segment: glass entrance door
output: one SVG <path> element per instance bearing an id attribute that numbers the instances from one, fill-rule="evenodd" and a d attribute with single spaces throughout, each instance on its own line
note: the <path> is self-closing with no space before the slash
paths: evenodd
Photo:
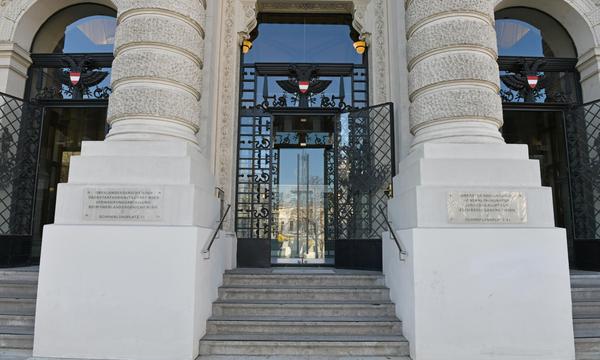
<path id="1" fill-rule="evenodd" d="M 104 105 L 98 107 L 45 107 L 44 112 L 42 135 L 38 169 L 37 193 L 32 255 L 32 259 L 37 259 L 40 253 L 43 225 L 54 223 L 54 215 L 58 183 L 67 183 L 71 157 L 80 154 L 82 141 L 99 141 L 104 140 L 106 132 L 106 119 L 107 109 Z"/>
<path id="2" fill-rule="evenodd" d="M 333 118 L 329 116 L 275 116 L 274 129 L 274 161 L 272 183 L 273 194 L 272 207 L 271 264 L 333 264 L 333 251 L 327 230 L 328 216 L 328 206 L 333 189 L 333 176 L 328 176 L 327 165 L 332 158 Z"/>
<path id="3" fill-rule="evenodd" d="M 277 194 L 277 200 L 274 204 L 274 235 L 272 241 L 272 262 L 285 264 L 296 263 L 302 264 L 309 263 L 326 263 L 325 230 L 325 201 L 328 191 L 325 181 L 325 148 L 306 149 L 285 148 L 279 150 L 279 182 L 274 189 Z"/>

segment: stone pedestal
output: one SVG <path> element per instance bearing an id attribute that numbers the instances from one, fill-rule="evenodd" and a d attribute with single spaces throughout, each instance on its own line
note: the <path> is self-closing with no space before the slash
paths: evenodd
<path id="1" fill-rule="evenodd" d="M 110 142 L 84 143 L 81 156 L 72 159 L 68 183 L 59 185 L 55 225 L 45 226 L 40 270 L 34 350 L 34 356 L 79 359 L 193 360 L 198 354 L 199 344 L 225 269 L 235 266 L 233 237 L 222 237 L 216 240 L 209 259 L 204 258 L 202 251 L 213 233 L 219 219 L 219 204 L 214 195 L 214 184 L 206 162 L 195 146 L 187 142 L 127 142 Z"/>
<path id="2" fill-rule="evenodd" d="M 413 153 L 400 164 L 399 176 L 395 178 L 394 198 L 389 202 L 389 215 L 408 254 L 406 261 L 401 261 L 394 243 L 384 238 L 384 272 L 411 348 L 412 360 L 498 360 L 502 359 L 575 360 L 566 235 L 564 229 L 554 228 L 551 190 L 541 186 L 538 161 L 529 160 L 526 145 L 497 145 L 425 144 L 414 149 Z M 485 211 L 463 210 L 463 216 L 455 216 L 460 210 L 450 197 L 460 194 L 490 194 L 491 200 L 486 202 L 491 207 L 500 194 L 514 194 L 522 198 L 508 204 L 504 211 L 489 210 L 498 217 L 486 219 Z M 510 212 L 520 206 L 524 212 Z"/>

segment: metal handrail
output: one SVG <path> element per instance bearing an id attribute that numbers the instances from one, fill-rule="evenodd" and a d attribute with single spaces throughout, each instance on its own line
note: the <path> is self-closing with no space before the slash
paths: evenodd
<path id="1" fill-rule="evenodd" d="M 380 204 L 378 208 L 384 219 L 387 225 L 393 240 L 396 244 L 400 253 L 400 258 L 403 262 L 408 255 L 408 251 L 404 250 L 405 247 L 398 238 L 395 231 L 392 226 L 391 222 L 388 220 L 387 215 L 381 204 Z"/>
<path id="2" fill-rule="evenodd" d="M 212 246 L 215 241 L 218 234 L 221 229 L 231 207 L 231 205 L 229 204 L 223 214 L 219 222 L 218 226 L 214 231 L 210 241 L 209 241 L 205 247 L 202 251 L 202 253 L 206 255 L 210 254 L 210 251 Z"/>

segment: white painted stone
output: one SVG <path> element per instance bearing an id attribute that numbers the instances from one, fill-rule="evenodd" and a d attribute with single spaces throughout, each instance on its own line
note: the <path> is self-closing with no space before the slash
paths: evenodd
<path id="1" fill-rule="evenodd" d="M 211 228 L 160 226 L 74 226 L 50 225 L 45 228 L 38 292 L 34 356 L 64 358 L 142 360 L 194 360 L 198 354 L 198 344 L 205 331 L 206 320 L 211 314 L 212 302 L 216 299 L 223 272 L 235 266 L 235 242 L 232 237 L 221 237 L 215 243 L 210 259 L 204 259 L 201 252 L 212 232 Z"/>
<path id="2" fill-rule="evenodd" d="M 569 275 L 564 229 L 517 229 L 492 227 L 483 229 L 409 229 L 396 232 L 409 251 L 406 261 L 401 263 L 396 245 L 388 237 L 384 238 L 384 270 L 387 285 L 397 306 L 397 315 L 403 320 L 403 332 L 409 341 L 412 360 L 446 360 L 450 359 L 473 360 L 571 360 L 575 360 Z"/>
<path id="3" fill-rule="evenodd" d="M 388 205 L 389 216 L 409 256 L 402 263 L 395 245 L 387 236 L 384 240 L 384 272 L 410 345 L 412 360 L 444 360 L 448 359 L 481 360 L 551 359 L 574 360 L 574 350 L 566 234 L 564 230 L 554 227 L 551 190 L 540 185 L 539 165 L 529 159 L 523 145 L 501 145 L 437 144 L 423 144 L 401 163 L 399 174 L 395 179 L 395 195 Z M 456 224 L 448 219 L 447 199 L 450 192 L 501 192 L 522 192 L 527 200 L 527 224 Z"/>
<path id="4" fill-rule="evenodd" d="M 0 41 L 0 92 L 6 93 L 13 96 L 21 98 L 24 96 L 26 81 L 28 77 L 27 73 L 28 69 L 32 62 L 28 52 L 15 43 L 5 42 Z"/>

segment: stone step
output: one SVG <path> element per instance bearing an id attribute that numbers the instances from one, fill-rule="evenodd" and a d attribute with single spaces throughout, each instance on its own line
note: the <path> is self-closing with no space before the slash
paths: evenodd
<path id="1" fill-rule="evenodd" d="M 29 281 L 5 280 L 0 280 L 0 297 L 9 298 L 17 298 L 36 299 L 37 295 L 37 282 Z"/>
<path id="2" fill-rule="evenodd" d="M 356 336 L 361 335 L 402 335 L 401 321 L 391 317 L 383 320 L 381 318 L 365 319 L 317 319 L 313 318 L 309 319 L 281 317 L 282 318 L 260 319 L 234 318 L 212 318 L 208 320 L 207 331 L 210 334 L 227 334 L 231 333 L 246 334 L 268 334 L 291 335 L 352 335 Z"/>
<path id="3" fill-rule="evenodd" d="M 0 359 L 5 360 L 26 360 L 31 358 L 32 356 L 32 349 L 24 349 L 4 348 L 0 348 Z"/>
<path id="4" fill-rule="evenodd" d="M 574 330 L 576 338 L 581 338 L 600 337 L 600 315 L 598 318 L 594 318 L 574 319 Z"/>
<path id="5" fill-rule="evenodd" d="M 197 358 L 201 360 L 341 360 L 340 356 L 278 356 L 275 358 L 271 356 L 261 356 L 231 355 L 204 355 Z M 411 358 L 407 356 L 344 356 L 343 360 L 411 360 Z"/>
<path id="6" fill-rule="evenodd" d="M 11 314 L 14 315 L 35 315 L 36 299 L 27 299 L 5 298 L 0 298 L 0 313 L 7 315 Z"/>
<path id="7" fill-rule="evenodd" d="M 583 287 L 579 288 L 571 288 L 573 302 L 581 302 L 596 301 L 600 301 L 600 287 L 596 288 L 597 287 Z"/>
<path id="8" fill-rule="evenodd" d="M 21 349 L 33 349 L 33 328 L 15 327 L 2 327 L 0 330 L 0 348 Z"/>
<path id="9" fill-rule="evenodd" d="M 239 286 L 237 287 L 223 287 L 219 288 L 219 299 L 224 300 L 243 300 L 247 301 L 258 300 L 295 300 L 344 301 L 348 299 L 359 300 L 380 301 L 389 299 L 389 289 L 384 287 L 362 287 L 358 288 L 346 287 L 324 287 L 320 288 L 302 287 L 287 288 L 275 287 L 251 287 Z"/>
<path id="10" fill-rule="evenodd" d="M 573 315 L 574 319 L 587 318 L 596 318 L 600 317 L 600 301 L 591 301 L 587 302 L 573 302 Z"/>
<path id="11" fill-rule="evenodd" d="M 385 278 L 381 275 L 329 275 L 319 274 L 315 275 L 299 274 L 265 274 L 247 275 L 231 273 L 224 274 L 224 286 L 239 286 L 252 285 L 258 287 L 331 287 L 348 286 L 352 287 L 375 286 L 381 286 L 385 285 Z"/>
<path id="12" fill-rule="evenodd" d="M 571 275 L 570 280 L 571 278 L 571 285 L 573 288 L 586 287 L 600 287 L 600 274 L 590 274 L 588 275 Z"/>
<path id="13" fill-rule="evenodd" d="M 31 315 L 22 315 L 4 314 L 0 314 L 0 327 L 12 326 L 29 327 L 33 327 L 35 322 L 35 316 Z"/>
<path id="14" fill-rule="evenodd" d="M 270 336 L 262 335 L 231 334 L 227 335 L 207 335 L 200 342 L 200 355 L 275 356 L 296 356 L 300 355 L 308 357 L 317 356 L 336 356 L 340 357 L 355 356 L 408 356 L 409 352 L 407 340 L 400 336 L 306 336 L 296 335 L 290 336 L 274 335 Z"/>
<path id="15" fill-rule="evenodd" d="M 320 302 L 310 301 L 302 302 L 296 301 L 292 302 L 272 301 L 253 302 L 243 301 L 216 301 L 213 305 L 213 316 L 278 316 L 301 317 L 351 317 L 355 318 L 368 317 L 380 317 L 395 316 L 395 309 L 394 304 L 388 301 L 380 302 Z"/>
<path id="16" fill-rule="evenodd" d="M 600 359 L 600 338 L 575 338 L 576 358 L 578 360 L 596 360 Z"/>
<path id="17" fill-rule="evenodd" d="M 39 274 L 38 271 L 18 270 L 0 270 L 0 281 L 15 281 L 19 282 L 20 281 L 33 282 L 37 283 Z"/>
<path id="18" fill-rule="evenodd" d="M 200 360 L 306 360 L 306 356 L 278 356 L 275 358 L 271 356 L 250 356 L 242 355 L 244 356 L 221 355 L 205 355 L 198 358 Z M 394 356 L 344 356 L 340 357 L 336 356 L 311 356 L 309 360 L 412 360 L 407 356 L 398 357 Z"/>

